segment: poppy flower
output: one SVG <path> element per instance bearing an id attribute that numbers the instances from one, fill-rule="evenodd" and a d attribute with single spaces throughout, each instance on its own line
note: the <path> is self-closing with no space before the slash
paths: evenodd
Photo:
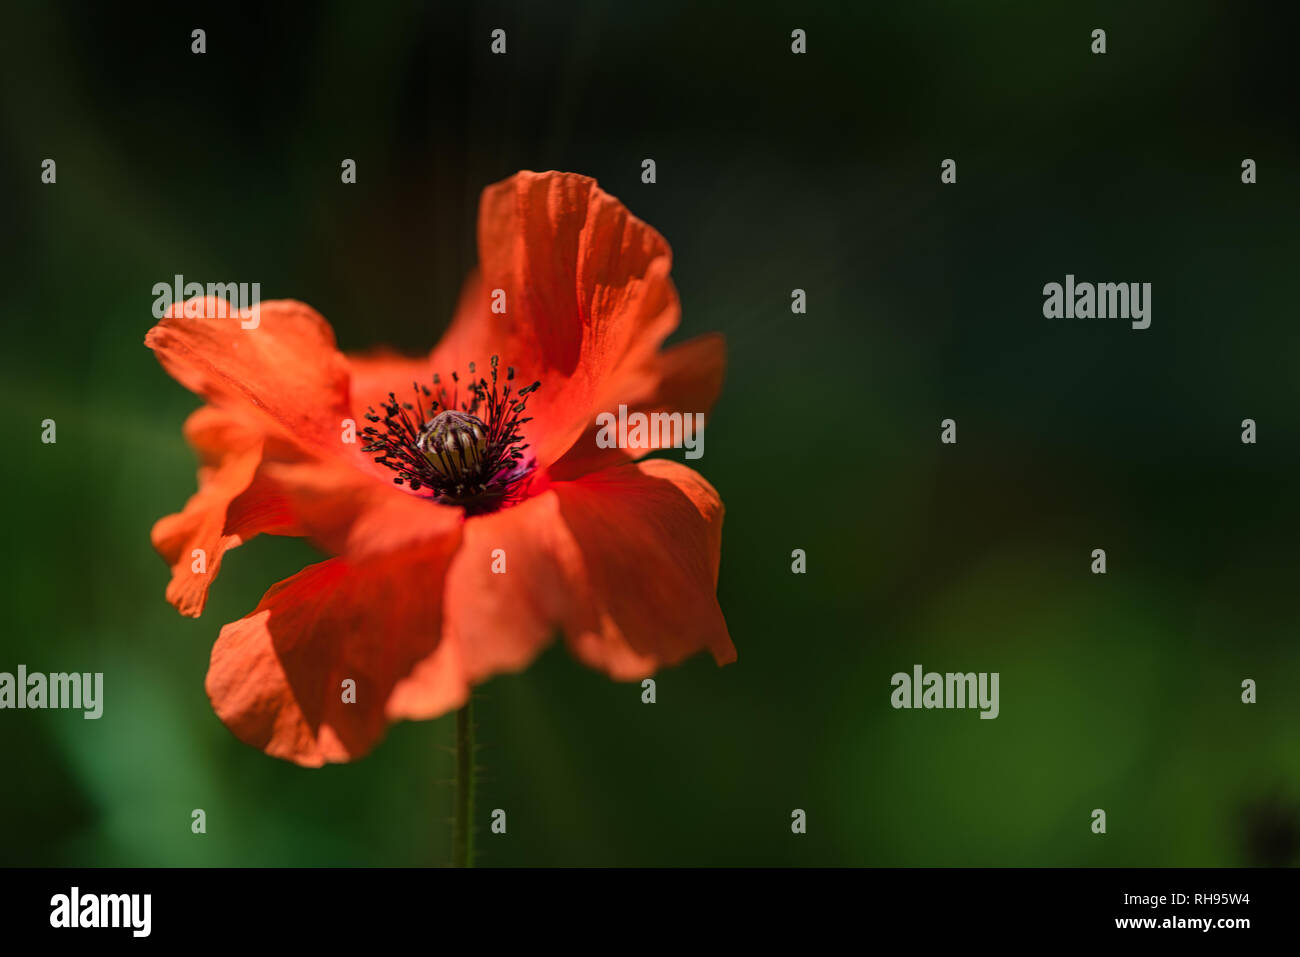
<path id="1" fill-rule="evenodd" d="M 630 411 L 708 413 L 720 391 L 724 366 L 723 338 L 713 334 L 661 349 L 680 317 L 666 240 L 586 176 L 524 171 L 483 191 L 478 218 L 479 268 L 467 281 L 448 330 L 428 355 L 409 358 L 385 349 L 358 355 L 340 353 L 329 324 L 310 307 L 295 301 L 262 301 L 255 321 L 242 322 L 215 298 L 178 303 L 149 331 L 145 340 L 169 375 L 206 400 L 183 427 L 199 458 L 198 489 L 181 511 L 157 521 L 151 539 L 173 571 L 165 596 L 184 615 L 198 617 L 226 552 L 260 534 L 303 536 L 331 556 L 272 586 L 252 612 L 222 628 L 213 649 L 205 686 L 218 717 L 245 743 L 308 767 L 351 760 L 371 750 L 390 722 L 432 718 L 464 706 L 473 687 L 495 674 L 522 670 L 560 634 L 576 659 L 619 680 L 636 680 L 705 649 L 722 665 L 737 656 L 716 598 L 724 504 L 703 476 L 674 460 L 643 458 L 652 448 L 604 448 L 597 440 L 597 416 L 625 404 Z"/>

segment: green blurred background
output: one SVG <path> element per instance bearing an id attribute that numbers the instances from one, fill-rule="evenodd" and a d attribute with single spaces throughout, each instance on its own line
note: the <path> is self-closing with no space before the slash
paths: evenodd
<path id="1" fill-rule="evenodd" d="M 1294 287 L 1300 171 L 1293 11 L 1225 2 L 1095 3 L 1073 13 L 1036 3 L 748 4 L 317 4 L 176 9 L 78 4 L 11 5 L 3 35 L 0 434 L 4 446 L 4 617 L 0 669 L 104 671 L 105 717 L 94 723 L 71 711 L 0 711 L 0 864 L 130 865 L 442 864 L 448 859 L 453 718 L 397 726 L 366 760 L 311 772 L 242 746 L 212 714 L 202 682 L 218 628 L 253 608 L 266 588 L 317 557 L 303 542 L 265 538 L 229 554 L 202 619 L 182 620 L 162 598 L 168 571 L 149 546 L 149 526 L 192 494 L 195 463 L 179 429 L 197 400 L 165 375 L 142 344 L 159 280 L 261 281 L 263 298 L 302 298 L 330 318 L 345 349 L 430 347 L 475 260 L 474 215 L 481 188 L 524 167 L 589 173 L 670 240 L 684 313 L 680 338 L 716 329 L 729 335 L 730 374 L 698 466 L 727 502 L 720 594 L 740 659 L 722 670 L 703 657 L 660 675 L 655 706 L 552 649 L 529 670 L 480 688 L 480 864 L 1240 865 L 1296 863 L 1300 839 L 1300 660 L 1296 647 L 1297 332 Z M 1041 286 L 1070 272 L 1081 280 L 1153 282 L 1153 326 L 1043 319 Z M 891 709 L 890 676 L 917 663 L 939 671 L 999 671 L 1002 715 Z M 486 833 L 491 808 L 508 811 L 508 835 Z M 959 445 L 939 445 L 941 418 L 958 420 Z M 1088 573 L 1092 548 L 1108 549 L 1109 574 Z M 489 31 L 507 29 L 508 55 L 489 55 Z M 958 160 L 958 185 L 939 185 L 943 158 Z M 808 55 L 789 53 L 792 28 L 808 31 Z M 1259 162 L 1258 185 L 1240 184 L 1242 158 Z M 1244 417 L 1259 422 L 1259 445 L 1240 444 Z M 808 315 L 789 313 L 794 287 L 808 290 Z M 357 185 L 339 183 L 342 158 L 358 161 Z M 1089 53 L 1092 28 L 1107 29 L 1108 53 Z M 1259 681 L 1258 704 L 1239 702 L 1244 677 Z M 1090 833 L 1091 809 L 1107 810 L 1108 834 Z M 40 184 L 43 158 L 57 159 L 57 185 Z M 207 55 L 189 53 L 193 28 L 207 30 Z M 791 549 L 807 550 L 808 574 L 791 574 Z M 791 809 L 807 810 L 808 834 L 791 834 Z M 45 417 L 58 420 L 58 444 L 39 442 Z M 208 834 L 191 834 L 191 809 L 206 810 Z M 644 157 L 657 160 L 658 183 L 639 182 Z"/>

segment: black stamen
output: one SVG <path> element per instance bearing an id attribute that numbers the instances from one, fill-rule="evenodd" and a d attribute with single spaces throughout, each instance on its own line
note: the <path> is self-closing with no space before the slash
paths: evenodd
<path id="1" fill-rule="evenodd" d="M 438 374 L 432 375 L 433 389 L 413 382 L 416 403 L 400 402 L 390 391 L 382 419 L 371 407 L 365 419 L 382 427 L 369 426 L 361 430 L 369 442 L 361 450 L 374 455 L 376 462 L 397 472 L 394 483 L 417 491 L 427 487 L 435 500 L 465 508 L 471 514 L 493 511 L 515 502 L 536 462 L 521 466 L 527 446 L 519 429 L 532 417 L 523 417 L 528 395 L 540 388 L 540 381 L 514 391 L 508 383 L 499 389 L 498 374 L 499 357 L 491 356 L 489 381 L 483 377 L 469 380 L 465 401 L 460 398 L 460 376 L 452 371 L 453 392 L 449 396 Z M 513 381 L 516 369 L 507 366 L 506 383 Z M 472 377 L 476 372 L 476 363 L 467 365 Z M 431 399 L 427 410 L 424 398 Z"/>

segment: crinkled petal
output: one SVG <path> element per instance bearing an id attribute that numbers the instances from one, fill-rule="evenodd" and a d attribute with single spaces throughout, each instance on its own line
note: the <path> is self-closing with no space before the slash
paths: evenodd
<path id="1" fill-rule="evenodd" d="M 692 440 L 702 454 L 703 447 L 697 426 L 700 421 L 706 421 L 720 393 L 725 371 L 725 340 L 721 334 L 709 334 L 652 354 L 612 380 L 597 404 L 597 417 L 606 412 L 617 419 L 620 405 L 626 405 L 628 414 L 679 416 L 672 427 L 650 430 L 647 444 L 636 448 L 602 447 L 599 441 L 602 423 L 593 418 L 582 436 L 548 471 L 555 480 L 573 479 L 588 473 L 638 460 L 653 450 L 671 447 L 674 441 L 685 441 L 686 416 L 704 416 L 703 420 L 691 418 Z"/>
<path id="2" fill-rule="evenodd" d="M 263 448 L 261 434 L 242 425 L 236 418 L 207 405 L 193 412 L 184 426 L 185 435 L 200 456 L 199 489 L 179 512 L 156 521 L 151 533 L 152 543 L 173 571 L 166 590 L 166 599 L 184 615 L 197 618 L 204 607 L 209 589 L 219 571 L 224 553 L 262 530 L 256 517 L 237 523 L 235 530 L 227 530 L 227 520 L 232 504 L 246 492 L 261 460 Z"/>
<path id="3" fill-rule="evenodd" d="M 271 755 L 308 766 L 352 760 L 368 752 L 381 737 L 390 721 L 407 717 L 427 717 L 455 709 L 465 702 L 470 686 L 454 646 L 441 639 L 443 577 L 459 538 L 454 533 L 421 548 L 357 562 L 337 557 L 309 567 L 269 590 L 253 613 L 224 627 L 213 649 L 206 687 L 216 713 L 237 737 Z"/>
<path id="4" fill-rule="evenodd" d="M 448 570 L 445 635 L 462 649 L 466 672 L 476 681 L 495 671 L 523 669 L 559 630 L 578 659 L 623 681 L 639 678 L 705 649 L 722 665 L 737 657 L 716 598 L 723 506 L 715 490 L 697 473 L 672 461 L 650 460 L 558 483 L 517 507 L 466 521 L 462 546 Z"/>
<path id="5" fill-rule="evenodd" d="M 541 468 L 553 463 L 582 434 L 607 383 L 629 353 L 656 347 L 677 325 L 681 311 L 670 277 L 671 253 L 665 239 L 587 177 L 561 172 L 522 172 L 483 191 L 479 217 L 480 273 L 470 278 L 451 328 L 434 353 L 432 365 L 441 370 L 464 370 L 470 360 L 485 368 L 491 354 L 518 371 L 518 384 L 541 381 L 541 390 L 529 397 L 525 435 Z"/>
<path id="6" fill-rule="evenodd" d="M 316 311 L 301 303 L 288 300 L 261 302 L 256 308 L 257 326 L 243 329 L 244 321 L 223 301 L 210 298 L 175 304 L 148 333 L 145 340 L 167 372 L 188 388 L 214 404 L 262 418 L 266 425 L 318 452 L 331 455 L 355 454 L 342 443 L 343 421 L 350 417 L 348 364 L 336 347 L 332 329 Z M 202 309 L 192 306 L 202 301 Z"/>

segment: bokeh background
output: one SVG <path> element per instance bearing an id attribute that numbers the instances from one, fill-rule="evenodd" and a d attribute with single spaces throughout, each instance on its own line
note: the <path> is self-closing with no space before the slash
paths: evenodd
<path id="1" fill-rule="evenodd" d="M 672 243 L 687 336 L 718 329 L 729 335 L 730 373 L 698 466 L 727 502 L 720 594 L 740 658 L 725 670 L 703 657 L 659 676 L 657 705 L 573 662 L 561 647 L 481 689 L 479 822 L 506 808 L 508 835 L 480 834 L 480 864 L 1225 865 L 1296 863 L 1300 848 L 1300 657 L 1297 648 L 1297 215 L 1300 186 L 1294 9 L 1207 2 L 1050 4 L 668 3 L 222 5 L 204 9 L 53 3 L 7 5 L 1 55 L 0 438 L 4 446 L 1 669 L 104 671 L 106 713 L 0 711 L 0 863 L 103 865 L 422 865 L 448 860 L 452 719 L 396 726 L 366 760 L 310 772 L 244 747 L 213 716 L 202 684 L 218 627 L 253 608 L 266 587 L 317 558 L 303 542 L 264 538 L 230 554 L 202 619 L 182 620 L 162 598 L 167 571 L 148 543 L 149 526 L 193 492 L 195 462 L 179 431 L 196 400 L 163 373 L 142 343 L 159 280 L 261 281 L 263 298 L 300 297 L 329 317 L 344 348 L 431 346 L 475 260 L 474 215 L 481 188 L 524 167 L 589 173 Z M 1001 716 L 890 709 L 890 676 L 913 666 L 1001 673 Z M 1043 319 L 1041 286 L 1070 272 L 1082 280 L 1153 282 L 1153 325 Z M 939 445 L 941 418 L 958 420 L 958 446 Z M 1108 549 L 1109 574 L 1089 574 L 1092 548 Z M 489 32 L 507 29 L 508 55 L 489 55 Z M 939 184 L 943 158 L 958 160 L 958 185 Z M 1259 444 L 1240 443 L 1242 418 L 1258 420 Z M 790 54 L 792 28 L 808 31 L 808 55 Z M 1242 158 L 1258 161 L 1258 185 L 1240 184 Z M 790 315 L 794 287 L 808 290 L 808 315 Z M 357 185 L 339 183 L 342 158 L 358 161 Z M 1089 53 L 1092 28 L 1107 29 L 1108 53 Z M 808 834 L 790 834 L 791 809 L 807 810 Z M 1090 833 L 1091 809 L 1107 810 L 1108 834 Z M 43 158 L 57 159 L 57 185 L 40 184 Z M 189 53 L 193 28 L 207 30 L 207 55 Z M 808 574 L 791 574 L 791 549 L 807 550 Z M 206 810 L 208 834 L 191 834 L 190 809 Z M 58 420 L 57 445 L 38 440 L 45 417 Z M 1259 683 L 1258 704 L 1239 701 L 1245 677 Z M 639 182 L 644 157 L 658 162 L 657 184 Z"/>

